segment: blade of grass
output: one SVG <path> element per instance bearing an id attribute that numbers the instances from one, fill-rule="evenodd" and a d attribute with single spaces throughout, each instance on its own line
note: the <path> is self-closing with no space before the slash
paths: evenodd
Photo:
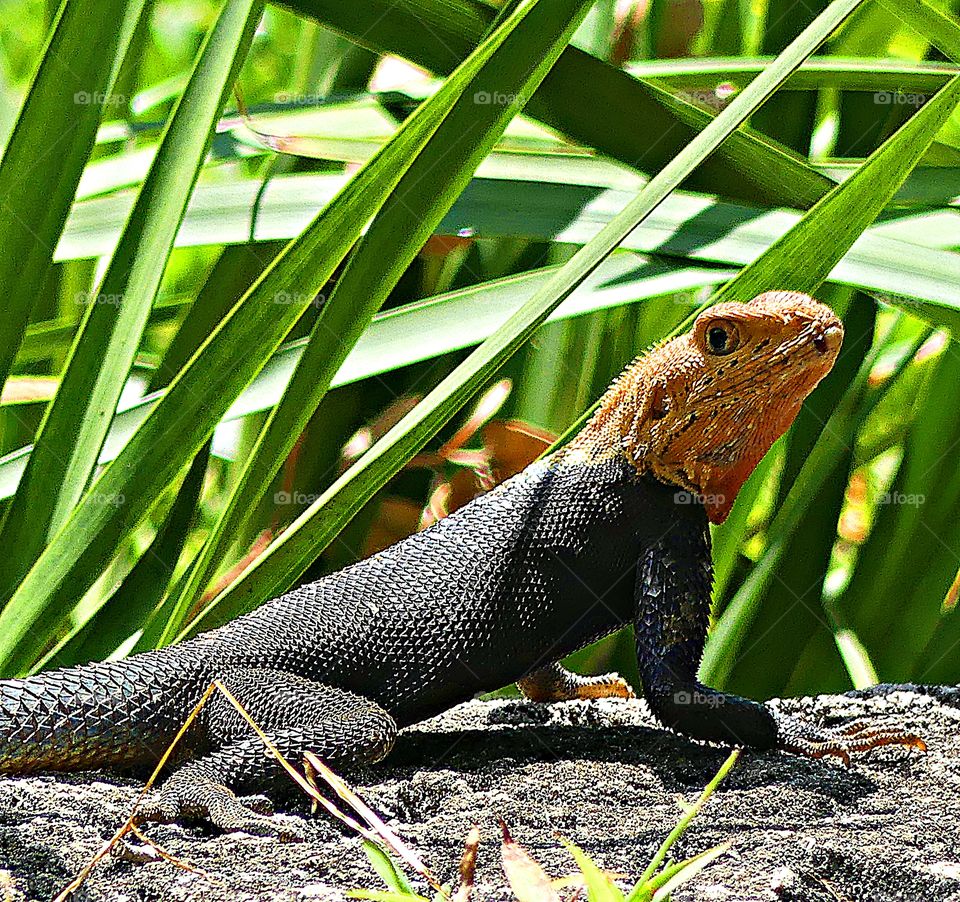
<path id="1" fill-rule="evenodd" d="M 844 58 L 830 55 L 808 59 L 784 85 L 784 90 L 818 90 L 831 87 L 846 91 L 926 93 L 935 91 L 956 73 L 956 67 L 948 63 L 932 61 L 916 61 L 865 56 Z M 626 69 L 636 77 L 683 91 L 698 89 L 714 90 L 720 82 L 736 82 L 751 78 L 768 64 L 773 57 L 741 57 L 694 58 L 650 60 L 631 64 Z M 897 5 L 897 0 L 881 0 L 892 8 Z"/>
<path id="2" fill-rule="evenodd" d="M 405 898 L 415 897 L 421 899 L 415 894 L 411 885 L 404 874 L 397 868 L 393 861 L 382 847 L 364 838 L 363 843 L 364 851 L 371 864 L 393 893 Z"/>
<path id="3" fill-rule="evenodd" d="M 189 468 L 174 502 L 150 545 L 121 584 L 98 611 L 96 620 L 88 619 L 54 647 L 42 662 L 42 667 L 61 666 L 105 660 L 115 654 L 120 647 L 141 628 L 152 610 L 159 604 L 175 570 L 189 532 L 190 522 L 195 516 L 209 457 L 209 444 L 203 448 Z"/>
<path id="4" fill-rule="evenodd" d="M 583 876 L 588 893 L 590 902 L 624 902 L 624 896 L 614 884 L 610 877 L 605 874 L 591 859 L 585 852 L 572 842 L 561 838 L 561 841 L 574 858 Z"/>
<path id="5" fill-rule="evenodd" d="M 650 885 L 656 888 L 652 898 L 654 902 L 669 902 L 671 892 L 692 879 L 717 858 L 729 851 L 733 844 L 732 841 L 727 841 L 667 868 L 650 881 Z M 631 902 L 632 896 L 626 901 Z"/>
<path id="6" fill-rule="evenodd" d="M 638 882 L 642 884 L 650 880 L 665 861 L 667 853 L 677 840 L 681 837 L 723 780 L 729 773 L 738 761 L 740 754 L 740 749 L 735 749 L 726 759 L 716 774 L 707 785 L 695 803 L 688 808 L 654 855 Z"/>
<path id="7" fill-rule="evenodd" d="M 551 0 L 550 5 L 529 6 L 503 46 L 499 72 L 482 69 L 435 134 L 435 143 L 415 161 L 363 236 L 323 307 L 289 383 L 258 438 L 234 490 L 191 569 L 191 573 L 174 605 L 160 644 L 172 642 L 219 567 L 236 534 L 258 502 L 315 411 L 344 360 L 383 303 L 512 118 L 517 105 L 498 101 L 497 96 L 523 98 L 530 95 L 548 72 L 586 12 L 585 0 Z M 451 147 L 469 148 L 452 154 Z"/>
<path id="8" fill-rule="evenodd" d="M 830 274 L 830 280 L 874 291 L 913 297 L 926 302 L 926 314 L 948 328 L 960 328 L 960 292 L 960 255 L 943 247 L 960 245 L 960 220 L 952 214 L 931 211 L 877 224 L 853 246 Z M 589 240 L 627 204 L 632 194 L 619 190 L 602 191 L 581 185 L 558 186 L 476 179 L 439 226 L 442 235 L 470 229 L 481 237 L 514 236 L 580 244 Z M 622 248 L 742 266 L 753 261 L 801 218 L 799 213 L 783 210 L 767 211 L 723 203 L 716 199 L 676 192 L 643 224 L 624 240 Z M 343 176 L 300 176 L 272 181 L 259 211 L 253 205 L 259 182 L 197 188 L 195 206 L 186 214 L 183 245 L 247 241 L 252 215 L 260 220 L 256 233 L 265 239 L 293 235 L 309 215 L 343 183 Z M 117 221 L 123 206 L 116 197 L 78 205 L 75 224 L 69 224 L 64 259 L 110 251 L 111 221 Z"/>

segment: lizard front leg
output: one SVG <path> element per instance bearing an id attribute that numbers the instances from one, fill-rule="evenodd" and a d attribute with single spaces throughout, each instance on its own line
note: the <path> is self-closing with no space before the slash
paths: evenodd
<path id="1" fill-rule="evenodd" d="M 317 683 L 283 671 L 237 668 L 223 673 L 222 680 L 285 758 L 297 765 L 308 749 L 333 767 L 376 762 L 391 750 L 398 729 L 391 715 L 377 704 L 354 693 Z M 261 792 L 289 779 L 275 758 L 235 708 L 219 692 L 210 698 L 202 724 L 213 751 L 178 768 L 162 785 L 159 791 L 146 798 L 138 819 L 169 822 L 184 817 L 203 817 L 222 830 L 296 838 L 296 833 L 264 815 L 266 800 L 261 797 L 238 798 L 235 792 Z"/>
<path id="2" fill-rule="evenodd" d="M 621 698 L 632 698 L 636 695 L 625 679 L 616 673 L 610 673 L 598 675 L 582 675 L 571 672 L 557 662 L 542 667 L 518 681 L 517 686 L 525 697 L 535 702 L 550 702 L 614 697 Z"/>
<path id="3" fill-rule="evenodd" d="M 851 755 L 890 743 L 925 749 L 922 739 L 895 727 L 858 721 L 832 730 L 774 712 L 766 705 L 704 686 L 696 676 L 706 637 L 709 619 L 712 572 L 708 526 L 695 508 L 689 508 L 638 562 L 636 589 L 637 614 L 635 624 L 639 670 L 645 696 L 657 718 L 667 726 L 696 739 L 761 749 L 778 749 L 814 758 L 836 756 L 849 763 Z"/>

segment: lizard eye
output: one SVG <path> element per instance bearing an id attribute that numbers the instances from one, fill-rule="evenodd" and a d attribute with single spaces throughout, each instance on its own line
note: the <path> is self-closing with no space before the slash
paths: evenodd
<path id="1" fill-rule="evenodd" d="M 707 352 L 713 355 L 722 356 L 730 353 L 738 347 L 740 343 L 739 335 L 735 326 L 727 320 L 716 320 L 707 327 L 704 332 L 705 344 Z"/>

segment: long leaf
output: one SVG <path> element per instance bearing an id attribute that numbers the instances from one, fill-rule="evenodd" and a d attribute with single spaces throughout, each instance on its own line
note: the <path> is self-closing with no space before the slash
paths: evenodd
<path id="1" fill-rule="evenodd" d="M 69 584 L 73 592 L 84 592 L 99 575 L 100 559 L 136 526 L 207 439 L 227 409 L 279 345 L 287 331 L 306 310 L 358 238 L 367 222 L 386 202 L 396 185 L 434 138 L 434 133 L 485 66 L 493 65 L 515 26 L 529 14 L 528 3 L 449 78 L 441 90 L 408 119 L 392 141 L 347 184 L 306 230 L 282 252 L 176 378 L 149 417 L 84 496 L 0 614 L 0 669 L 22 672 L 56 629 L 58 614 L 55 604 L 62 586 Z M 515 110 L 523 99 L 512 95 L 507 106 Z M 32 649 L 20 641 L 29 633 Z"/>
<path id="2" fill-rule="evenodd" d="M 933 212 L 880 223 L 862 236 L 830 273 L 830 280 L 873 291 L 921 299 L 926 319 L 949 328 L 960 327 L 960 255 L 944 248 L 960 245 L 960 219 Z M 603 190 L 573 183 L 569 186 L 518 184 L 483 179 L 474 181 L 440 224 L 439 232 L 451 235 L 465 228 L 485 237 L 510 236 L 575 243 L 586 243 L 630 201 L 631 193 L 615 189 Z M 765 211 L 721 202 L 716 199 L 676 192 L 651 217 L 623 241 L 623 248 L 736 265 L 750 264 L 799 221 L 801 214 L 784 210 Z M 195 203 L 188 212 L 181 238 L 184 245 L 247 241 L 259 183 L 252 182 L 198 189 Z M 295 234 L 322 203 L 344 184 L 342 175 L 284 177 L 271 182 L 259 211 L 258 237 L 281 238 Z M 110 251 L 112 224 L 126 213 L 121 200 L 111 197 L 80 204 L 64 238 L 64 259 Z"/>

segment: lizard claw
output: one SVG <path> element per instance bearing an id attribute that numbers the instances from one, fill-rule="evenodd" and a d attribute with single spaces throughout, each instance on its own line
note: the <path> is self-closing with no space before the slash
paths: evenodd
<path id="1" fill-rule="evenodd" d="M 863 753 L 882 746 L 895 745 L 926 751 L 927 747 L 923 739 L 915 734 L 892 725 L 879 724 L 864 720 L 860 720 L 834 728 L 817 727 L 793 718 L 779 717 L 777 721 L 778 729 L 778 748 L 799 755 L 816 759 L 832 756 L 840 758 L 846 766 L 850 765 L 852 755 Z"/>

